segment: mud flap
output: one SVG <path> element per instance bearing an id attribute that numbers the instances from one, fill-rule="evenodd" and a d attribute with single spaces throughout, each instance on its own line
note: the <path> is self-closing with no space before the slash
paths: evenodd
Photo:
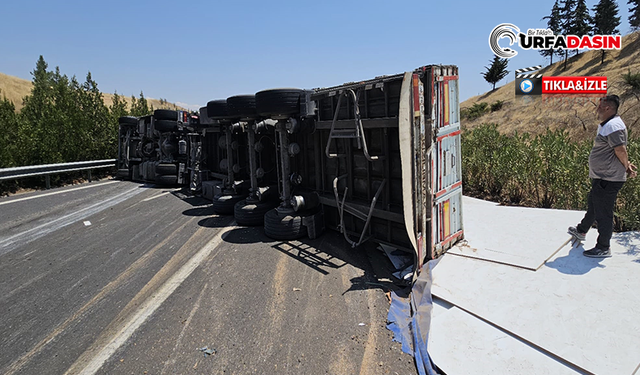
<path id="1" fill-rule="evenodd" d="M 312 215 L 306 216 L 302 218 L 302 223 L 307 229 L 307 234 L 310 239 L 315 239 L 323 233 L 324 229 L 324 222 L 323 211 L 319 210 L 318 212 Z"/>

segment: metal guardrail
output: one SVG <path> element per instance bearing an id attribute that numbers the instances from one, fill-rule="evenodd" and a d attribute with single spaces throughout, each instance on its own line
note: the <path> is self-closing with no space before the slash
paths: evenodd
<path id="1" fill-rule="evenodd" d="M 36 176 L 46 176 L 46 189 L 50 188 L 50 175 L 59 173 L 86 170 L 88 170 L 88 177 L 91 182 L 91 169 L 114 167 L 116 167 L 116 159 L 106 159 L 104 160 L 88 161 L 65 163 L 29 166 L 6 168 L 0 169 L 0 181 L 17 179 Z"/>

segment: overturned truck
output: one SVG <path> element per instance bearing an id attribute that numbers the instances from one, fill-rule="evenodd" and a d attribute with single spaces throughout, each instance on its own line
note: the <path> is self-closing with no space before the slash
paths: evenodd
<path id="1" fill-rule="evenodd" d="M 212 134 L 204 133 L 203 154 L 219 159 L 203 161 L 209 165 L 220 164 L 225 173 L 216 175 L 223 181 L 217 185 L 213 207 L 225 207 L 222 211 L 236 214 L 241 221 L 264 224 L 267 236 L 283 240 L 318 236 L 325 227 L 340 231 L 351 246 L 356 247 L 369 240 L 390 245 L 413 253 L 418 267 L 426 260 L 435 258 L 463 237 L 461 201 L 462 195 L 458 85 L 458 69 L 454 66 L 430 65 L 409 72 L 331 87 L 311 90 L 277 89 L 210 102 L 207 107 L 209 119 L 217 130 Z M 260 154 L 266 143 L 273 151 Z M 269 168 L 258 167 L 258 160 Z M 256 142 L 257 137 L 265 143 Z"/>

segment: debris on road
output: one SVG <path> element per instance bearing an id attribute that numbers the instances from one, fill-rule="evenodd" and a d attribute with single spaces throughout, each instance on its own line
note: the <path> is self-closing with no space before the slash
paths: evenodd
<path id="1" fill-rule="evenodd" d="M 90 226 L 91 224 L 91 222 L 89 221 L 85 221 L 82 223 L 86 226 Z"/>
<path id="2" fill-rule="evenodd" d="M 294 291 L 301 291 L 301 289 L 299 288 L 294 287 L 293 290 Z"/>
<path id="3" fill-rule="evenodd" d="M 378 249 L 383 251 L 391 261 L 396 270 L 403 270 L 409 265 L 413 263 L 413 259 L 411 255 L 394 247 L 382 244 L 379 244 Z"/>
<path id="4" fill-rule="evenodd" d="M 214 349 L 209 349 L 208 346 L 204 346 L 206 347 L 199 348 L 196 350 L 203 352 L 205 357 L 209 356 L 210 355 L 216 354 L 218 352 Z"/>

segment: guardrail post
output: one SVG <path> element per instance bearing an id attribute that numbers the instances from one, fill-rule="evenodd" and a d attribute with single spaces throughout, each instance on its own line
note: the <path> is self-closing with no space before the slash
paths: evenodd
<path id="1" fill-rule="evenodd" d="M 50 189 L 50 175 L 45 175 L 45 177 L 46 189 Z"/>
<path id="2" fill-rule="evenodd" d="M 92 176 L 90 168 L 88 171 L 88 181 L 91 182 L 92 180 Z"/>

